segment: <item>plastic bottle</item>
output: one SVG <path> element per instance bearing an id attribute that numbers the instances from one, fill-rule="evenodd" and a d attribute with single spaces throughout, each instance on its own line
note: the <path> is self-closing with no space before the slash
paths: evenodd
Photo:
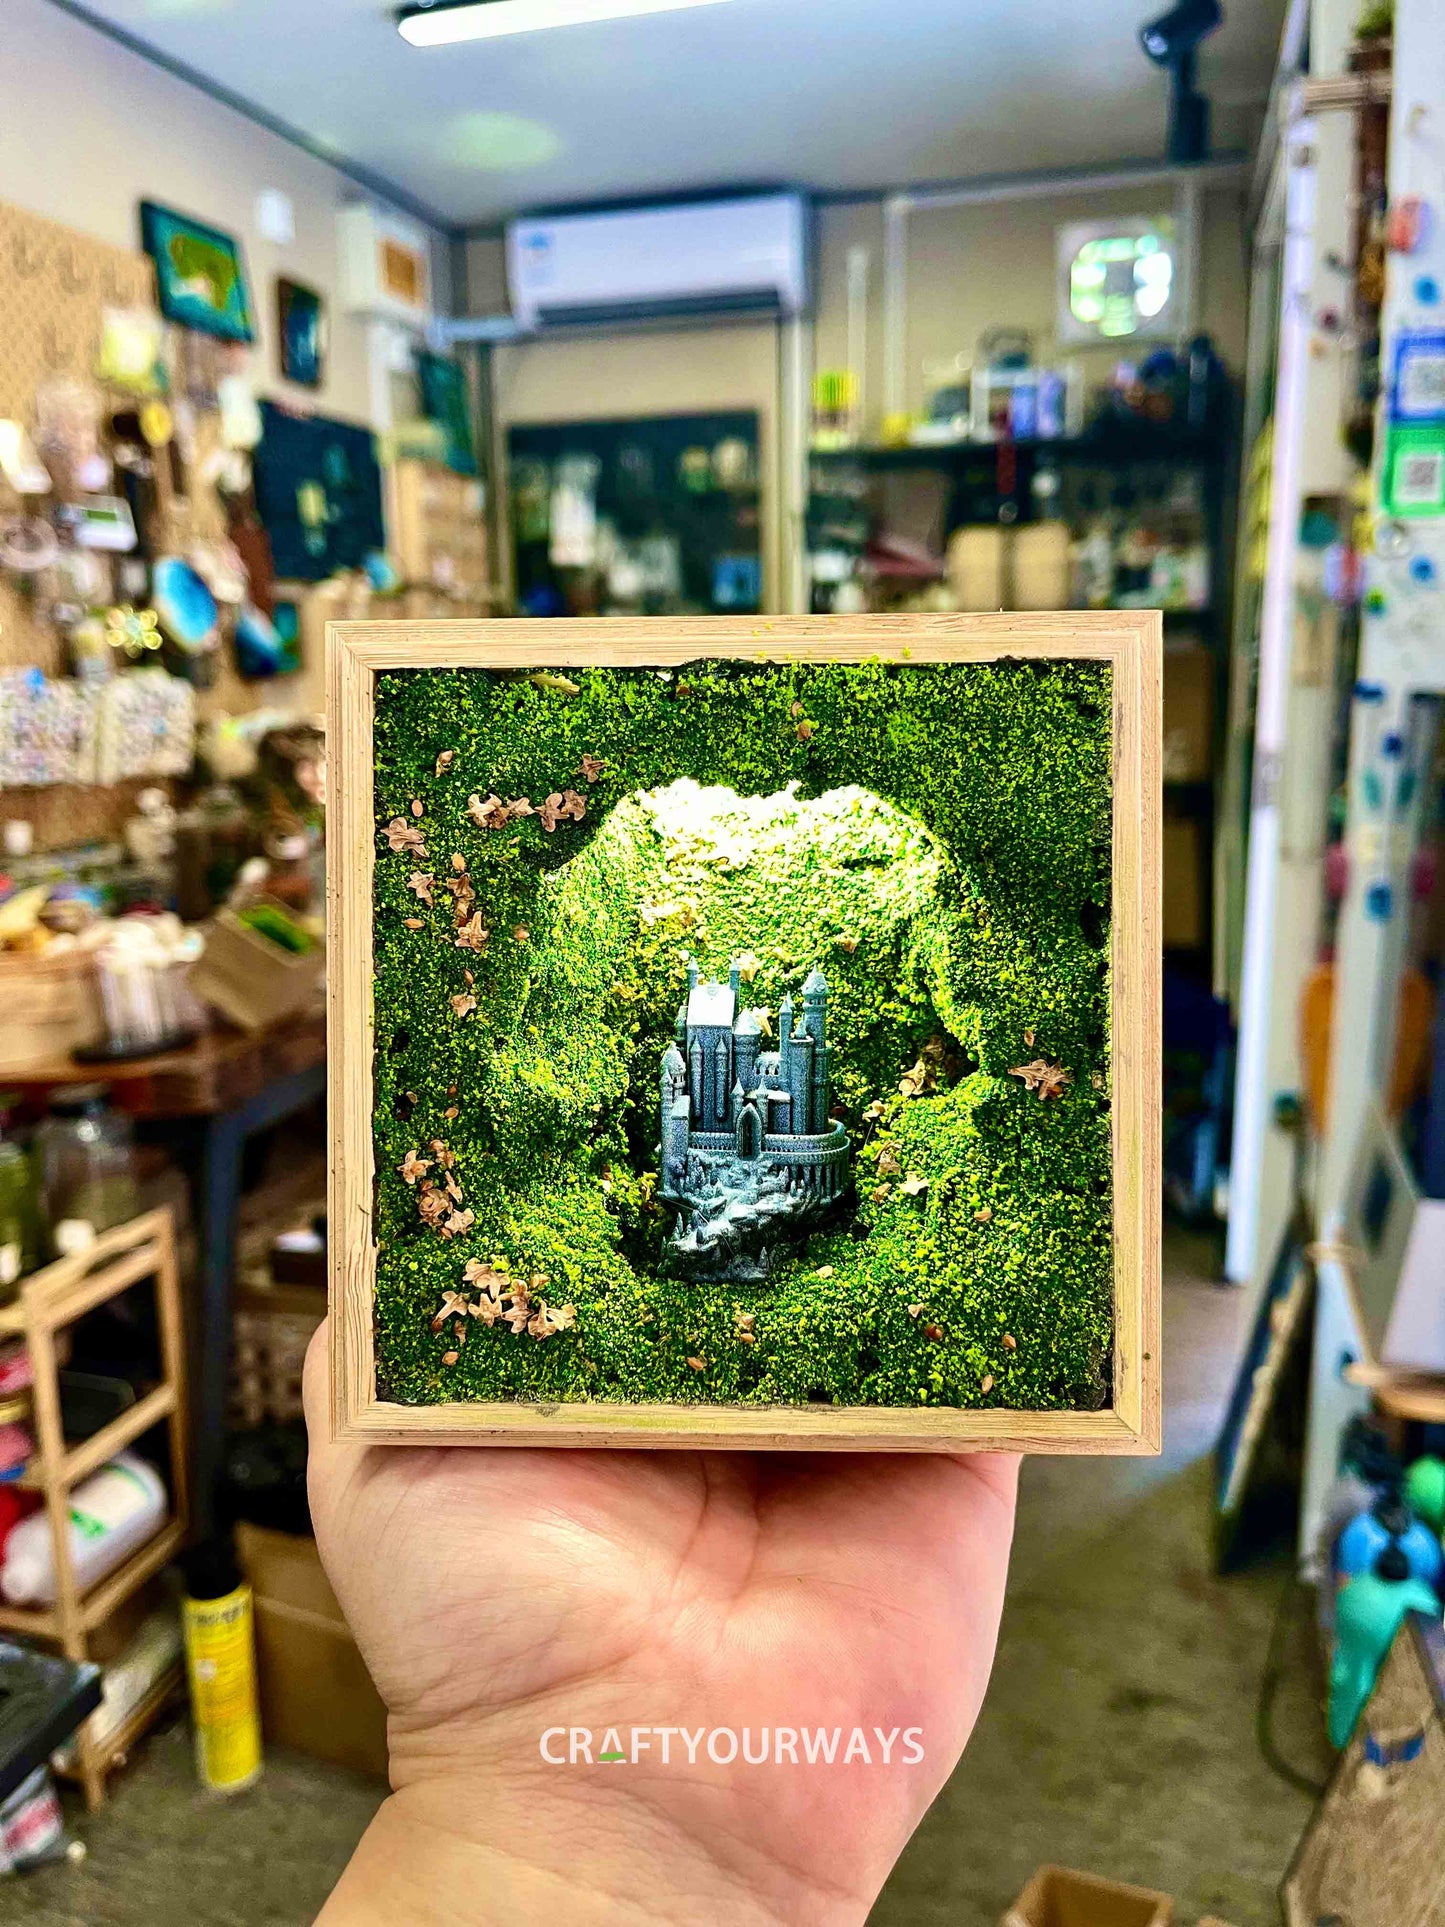
<path id="1" fill-rule="evenodd" d="M 1397 1499 L 1383 1498 L 1349 1522 L 1340 1537 L 1337 1558 L 1338 1570 L 1346 1580 L 1374 1570 L 1381 1554 L 1389 1544 L 1398 1544 L 1412 1576 L 1431 1586 L 1438 1586 L 1445 1560 L 1440 1540 Z"/>
<path id="2" fill-rule="evenodd" d="M 262 1771 L 261 1727 L 256 1683 L 252 1593 L 227 1545 L 211 1541 L 195 1549 L 185 1560 L 186 1590 L 182 1606 L 188 1681 L 192 1706 L 197 1774 L 206 1790 L 227 1795 L 243 1791 L 255 1783 Z"/>
<path id="3" fill-rule="evenodd" d="M 1405 1474 L 1404 1497 L 1418 1518 L 1438 1533 L 1445 1524 L 1445 1461 L 1432 1454 L 1413 1461 Z"/>
<path id="4" fill-rule="evenodd" d="M 127 1450 L 75 1487 L 70 1498 L 70 1550 L 77 1583 L 82 1589 L 91 1586 L 123 1562 L 158 1530 L 167 1515 L 167 1494 L 161 1479 L 149 1464 Z M 0 1569 L 0 1591 L 13 1605 L 52 1605 L 57 1597 L 51 1526 L 47 1514 L 37 1514 L 15 1526 L 4 1543 L 4 1564 Z"/>
<path id="5" fill-rule="evenodd" d="M 1438 1620 L 1440 1607 L 1432 1588 L 1411 1574 L 1406 1556 L 1397 1543 L 1391 1543 L 1380 1553 L 1374 1569 L 1351 1579 L 1341 1590 L 1336 1606 L 1335 1639 L 1329 1682 L 1329 1739 L 1336 1748 L 1345 1747 L 1371 1694 L 1380 1667 L 1407 1612 L 1417 1609 Z"/>

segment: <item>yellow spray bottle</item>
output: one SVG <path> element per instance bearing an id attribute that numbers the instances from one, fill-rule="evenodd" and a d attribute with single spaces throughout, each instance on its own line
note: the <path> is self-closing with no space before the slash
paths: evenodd
<path id="1" fill-rule="evenodd" d="M 198 1775 L 206 1790 L 227 1795 L 244 1791 L 259 1779 L 262 1768 L 261 1730 L 256 1682 L 252 1594 L 228 1545 L 213 1540 L 197 1548 L 184 1561 L 186 1588 L 182 1603 L 186 1656 Z"/>

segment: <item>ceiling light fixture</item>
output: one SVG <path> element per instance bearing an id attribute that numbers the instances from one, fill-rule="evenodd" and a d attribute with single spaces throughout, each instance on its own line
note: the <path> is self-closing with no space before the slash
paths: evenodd
<path id="1" fill-rule="evenodd" d="M 439 0 L 435 3 L 405 6 L 397 15 L 398 31 L 414 46 L 434 46 L 715 4 L 721 0 Z"/>

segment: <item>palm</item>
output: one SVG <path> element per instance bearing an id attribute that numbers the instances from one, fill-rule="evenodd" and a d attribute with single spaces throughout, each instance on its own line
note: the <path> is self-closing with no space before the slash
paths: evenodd
<path id="1" fill-rule="evenodd" d="M 520 1450 L 360 1450 L 313 1444 L 312 1496 L 319 1541 L 346 1612 L 391 1715 L 392 1777 L 398 1788 L 434 1776 L 442 1759 L 535 1776 L 543 1788 L 589 1769 L 547 1767 L 540 1753 L 547 1728 L 588 1729 L 594 1760 L 608 1729 L 662 1728 L 746 1730 L 756 1752 L 764 1728 L 864 1729 L 875 1761 L 883 1754 L 873 1730 L 922 1729 L 923 1761 L 908 1767 L 895 1739 L 891 1767 L 762 1765 L 718 1764 L 674 1736 L 665 1767 L 659 1741 L 607 1785 L 609 1797 L 638 1796 L 710 1851 L 767 1856 L 790 1879 L 875 1886 L 955 1760 L 978 1711 L 992 1657 L 1012 1525 L 1013 1461 L 985 1458 L 571 1452 Z"/>

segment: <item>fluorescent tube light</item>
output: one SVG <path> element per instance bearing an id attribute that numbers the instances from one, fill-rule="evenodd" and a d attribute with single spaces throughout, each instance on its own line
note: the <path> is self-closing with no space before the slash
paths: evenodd
<path id="1" fill-rule="evenodd" d="M 462 4 L 407 8 L 397 15 L 398 32 L 414 46 L 434 46 L 715 4 L 721 0 L 462 0 Z"/>

